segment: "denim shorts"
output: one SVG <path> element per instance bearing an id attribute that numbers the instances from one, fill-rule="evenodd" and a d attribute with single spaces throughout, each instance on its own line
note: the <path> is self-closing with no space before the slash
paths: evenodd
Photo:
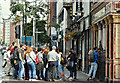
<path id="1" fill-rule="evenodd" d="M 59 66 L 58 64 L 58 71 L 61 72 L 59 73 L 64 72 L 62 68 L 62 67 L 61 63 Z"/>

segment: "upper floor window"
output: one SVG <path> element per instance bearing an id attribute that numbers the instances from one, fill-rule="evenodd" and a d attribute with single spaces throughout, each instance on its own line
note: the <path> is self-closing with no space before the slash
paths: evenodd
<path id="1" fill-rule="evenodd" d="M 58 22 L 61 23 L 64 19 L 64 9 L 59 16 L 58 18 Z"/>

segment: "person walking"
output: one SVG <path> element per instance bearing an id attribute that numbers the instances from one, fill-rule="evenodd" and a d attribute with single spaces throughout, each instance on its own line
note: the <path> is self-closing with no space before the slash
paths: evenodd
<path id="1" fill-rule="evenodd" d="M 6 56 L 7 64 L 7 69 L 6 73 L 9 77 L 10 76 L 10 72 L 12 65 L 11 64 L 11 60 L 10 62 L 11 57 L 10 52 L 11 54 L 11 47 L 13 46 L 9 46 L 7 49 L 7 55 L 6 53 L 7 58 Z"/>
<path id="2" fill-rule="evenodd" d="M 35 81 L 37 79 L 35 78 L 36 74 L 35 61 L 36 56 L 34 52 L 33 51 L 32 47 L 28 47 L 27 50 L 26 58 L 29 71 L 29 80 L 31 81 Z M 31 76 L 32 74 L 32 78 Z"/>
<path id="3" fill-rule="evenodd" d="M 7 50 L 6 47 L 4 52 L 3 56 L 4 54 L 4 59 L 2 67 L 5 68 L 7 64 Z"/>
<path id="4" fill-rule="evenodd" d="M 97 51 L 97 47 L 96 47 L 92 50 L 95 50 L 88 56 L 94 56 L 94 60 L 90 60 L 91 62 L 91 66 L 88 76 L 87 80 L 90 80 L 90 78 L 93 70 L 93 72 L 92 80 L 95 80 L 95 77 L 98 66 L 97 62 L 98 60 L 98 56 L 99 56 Z M 89 59 L 91 59 L 90 57 Z"/>
<path id="5" fill-rule="evenodd" d="M 58 55 L 56 51 L 56 46 L 53 46 L 52 49 L 53 50 L 48 53 L 48 63 L 49 77 L 49 81 L 55 81 L 54 78 L 55 80 L 56 74 L 56 62 L 58 59 Z"/>

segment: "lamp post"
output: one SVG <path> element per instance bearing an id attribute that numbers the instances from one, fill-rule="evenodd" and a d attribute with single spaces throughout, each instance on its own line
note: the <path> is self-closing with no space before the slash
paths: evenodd
<path id="1" fill-rule="evenodd" d="M 34 41 L 33 42 L 33 46 L 35 46 L 35 36 L 36 24 L 36 17 L 34 13 L 33 20 L 33 37 Z M 34 2 L 34 6 L 36 6 L 36 1 L 36 0 L 32 2 Z M 36 13 L 36 12 L 35 11 L 35 13 Z"/>

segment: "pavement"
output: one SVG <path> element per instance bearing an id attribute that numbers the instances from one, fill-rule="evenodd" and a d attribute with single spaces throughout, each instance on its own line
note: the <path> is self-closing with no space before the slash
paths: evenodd
<path id="1" fill-rule="evenodd" d="M 5 72 L 6 70 L 7 69 L 3 68 L 2 69 L 3 57 L 0 53 L 0 64 L 1 62 L 0 67 L 0 83 L 22 83 L 20 82 L 29 83 L 48 83 L 46 82 L 51 83 L 53 82 L 51 82 L 42 80 L 32 81 L 25 80 L 21 81 L 19 80 L 13 79 L 13 76 L 6 76 Z M 72 81 L 67 80 L 65 81 L 55 80 L 55 82 L 53 83 L 57 82 L 55 83 L 62 83 L 60 82 L 65 83 L 69 83 L 67 82 L 72 83 L 78 83 L 76 82 L 81 83 L 103 83 L 105 82 L 101 82 L 98 80 L 92 81 L 94 80 L 87 81 L 87 77 L 88 79 L 87 74 L 82 73 L 84 72 L 78 71 L 77 72 L 77 79 L 75 80 L 70 80 Z M 69 76 L 69 72 L 66 68 L 65 70 L 65 76 L 66 78 Z M 13 67 L 11 70 L 11 75 L 13 71 Z"/>

